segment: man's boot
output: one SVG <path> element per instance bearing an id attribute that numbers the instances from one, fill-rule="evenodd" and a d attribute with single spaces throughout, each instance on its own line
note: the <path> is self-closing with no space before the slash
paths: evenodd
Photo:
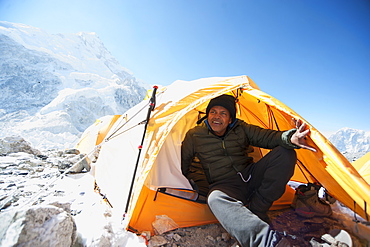
<path id="1" fill-rule="evenodd" d="M 295 196 L 292 205 L 295 209 L 296 214 L 303 217 L 307 218 L 311 218 L 317 216 L 331 216 L 332 212 L 330 205 L 325 202 L 318 197 L 318 191 L 320 188 L 320 186 L 312 184 L 302 185 L 297 188 Z"/>

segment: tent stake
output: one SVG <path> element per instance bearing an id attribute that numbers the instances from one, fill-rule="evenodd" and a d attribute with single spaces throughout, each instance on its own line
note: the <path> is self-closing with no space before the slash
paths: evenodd
<path id="1" fill-rule="evenodd" d="M 127 199 L 126 207 L 125 209 L 125 213 L 127 213 L 133 188 L 134 182 L 135 182 L 136 174 L 142 148 L 145 138 L 146 132 L 150 117 L 152 111 L 154 110 L 156 102 L 156 92 L 158 88 L 157 86 L 153 86 L 153 90 L 151 98 L 150 97 L 150 102 L 146 118 L 145 123 L 144 132 L 142 138 L 141 143 L 139 147 L 139 150 L 135 167 L 132 178 L 132 180 L 129 192 Z"/>

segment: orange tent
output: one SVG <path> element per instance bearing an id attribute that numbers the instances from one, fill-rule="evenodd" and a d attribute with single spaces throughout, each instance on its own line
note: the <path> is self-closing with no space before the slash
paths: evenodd
<path id="1" fill-rule="evenodd" d="M 298 159 L 295 173 L 292 180 L 303 183 L 312 182 L 318 182 L 334 197 L 363 217 L 368 218 L 370 198 L 370 186 L 340 152 L 316 129 L 294 111 L 273 97 L 261 91 L 255 83 L 247 76 L 225 78 L 209 78 L 192 81 L 177 81 L 163 90 L 159 89 L 157 93 L 156 106 L 151 115 L 146 132 L 139 161 L 137 160 L 140 140 L 144 132 L 143 122 L 146 118 L 149 101 L 145 100 L 128 111 L 118 119 L 108 133 L 104 143 L 101 148 L 95 169 L 96 182 L 102 193 L 106 196 L 116 212 L 121 216 L 127 213 L 125 219 L 128 228 L 137 232 L 148 230 L 153 231 L 152 224 L 159 215 L 167 215 L 180 227 L 192 226 L 216 222 L 214 217 L 205 203 L 194 199 L 198 198 L 188 181 L 181 173 L 180 160 L 180 153 L 181 143 L 187 130 L 195 126 L 198 119 L 203 116 L 208 102 L 214 97 L 227 93 L 239 97 L 237 117 L 249 123 L 263 127 L 278 130 L 284 130 L 295 128 L 291 118 L 301 119 L 308 124 L 311 129 L 311 134 L 308 142 L 317 149 L 317 153 L 301 149 L 297 150 Z M 277 202 L 278 207 L 290 206 L 293 190 L 287 190 L 287 194 Z M 128 193 L 133 176 L 135 176 L 132 194 Z M 264 154 L 269 150 L 256 149 L 260 156 Z M 138 164 L 137 173 L 133 174 L 136 160 Z M 124 212 L 129 197 L 128 212 Z"/>

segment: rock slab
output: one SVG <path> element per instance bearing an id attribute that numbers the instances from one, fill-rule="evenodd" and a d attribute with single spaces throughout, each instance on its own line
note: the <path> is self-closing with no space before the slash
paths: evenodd
<path id="1" fill-rule="evenodd" d="M 22 246 L 26 247 L 37 246 L 41 247 L 45 246 L 72 246 L 76 238 L 76 225 L 71 215 L 62 208 L 51 205 L 38 205 L 24 209 L 5 212 L 0 215 L 1 226 L 0 227 L 0 246 Z"/>

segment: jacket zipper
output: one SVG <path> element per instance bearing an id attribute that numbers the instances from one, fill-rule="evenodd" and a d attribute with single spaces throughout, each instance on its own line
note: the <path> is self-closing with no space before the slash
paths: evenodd
<path id="1" fill-rule="evenodd" d="M 227 156 L 227 151 L 225 146 L 225 142 L 223 138 L 222 141 L 222 148 L 223 146 L 225 156 Z"/>
<path id="2" fill-rule="evenodd" d="M 232 157 L 228 155 L 228 154 L 225 144 L 224 138 L 222 138 L 222 146 L 224 150 L 224 155 L 228 157 L 230 161 L 232 166 L 237 173 L 240 172 L 235 168 L 234 163 Z"/>
<path id="3" fill-rule="evenodd" d="M 221 139 L 222 147 L 224 149 L 224 153 L 226 157 L 227 156 L 227 152 L 224 140 L 224 138 Z M 210 179 L 213 184 L 213 179 L 211 178 L 213 178 L 211 170 L 211 166 L 208 167 Z"/>
<path id="4" fill-rule="evenodd" d="M 220 138 L 222 142 L 222 147 L 224 150 L 225 157 L 226 156 L 228 156 L 230 160 L 233 165 L 233 161 L 231 157 L 229 156 L 228 155 L 227 152 L 224 139 L 233 128 L 235 128 L 236 124 L 234 124 L 231 129 L 228 130 L 228 134 L 227 132 L 226 135 L 222 138 Z M 213 184 L 213 182 L 211 168 L 211 166 L 208 167 L 210 179 Z M 236 170 L 234 166 L 233 166 L 235 170 Z"/>

